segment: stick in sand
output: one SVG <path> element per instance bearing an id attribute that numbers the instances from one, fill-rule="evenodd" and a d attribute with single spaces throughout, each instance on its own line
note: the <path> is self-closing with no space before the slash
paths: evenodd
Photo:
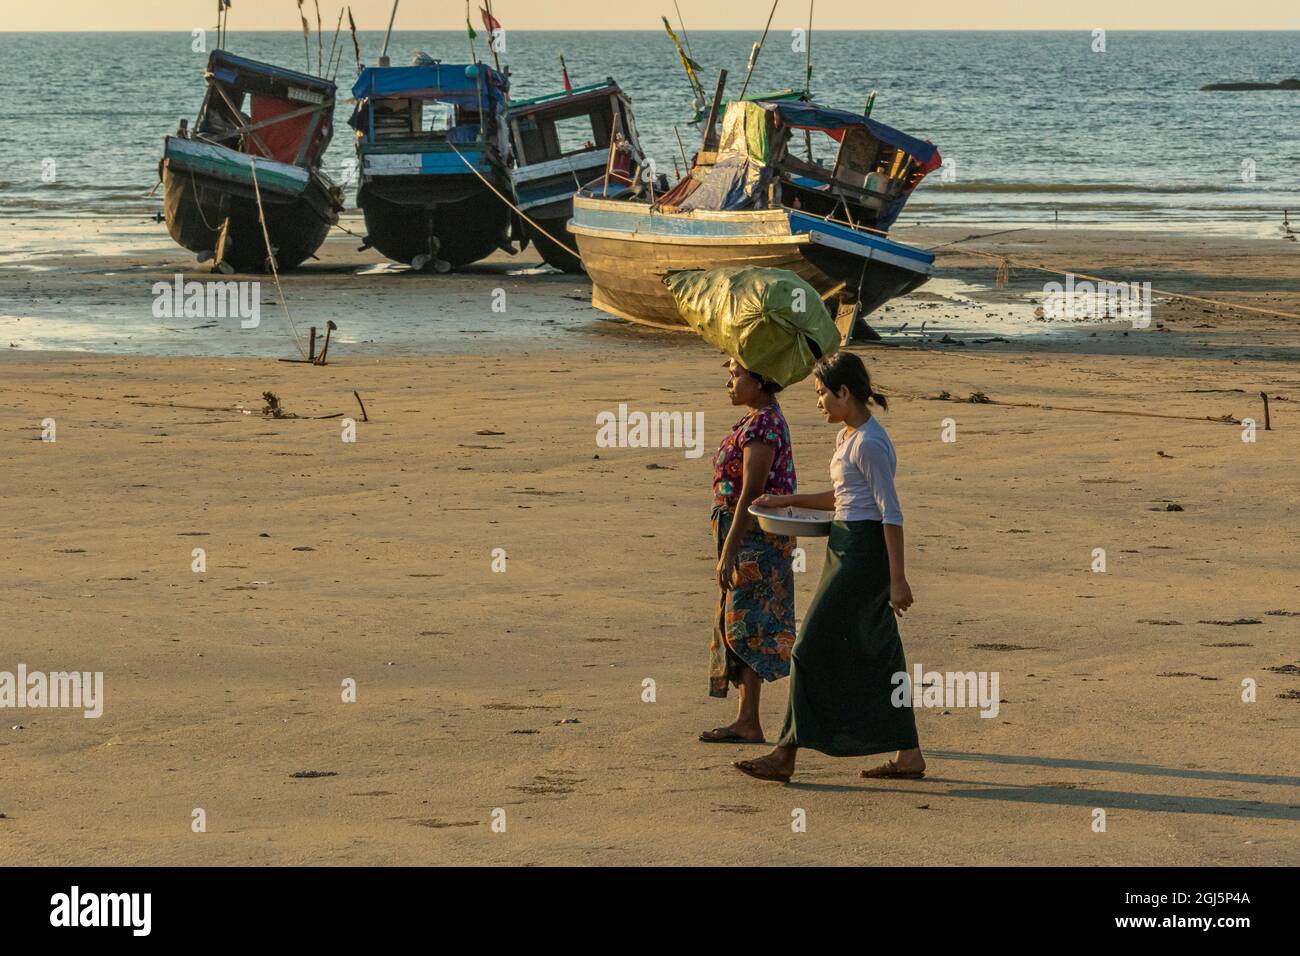
<path id="1" fill-rule="evenodd" d="M 364 404 L 361 399 L 361 398 L 355 389 L 353 393 L 356 398 L 361 409 L 363 417 L 363 422 L 368 422 L 368 418 Z"/>

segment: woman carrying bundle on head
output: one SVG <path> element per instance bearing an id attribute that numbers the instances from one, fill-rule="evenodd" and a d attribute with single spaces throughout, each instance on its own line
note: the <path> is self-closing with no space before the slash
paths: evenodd
<path id="1" fill-rule="evenodd" d="M 701 733 L 698 740 L 708 743 L 760 743 L 765 741 L 758 710 L 762 684 L 788 676 L 795 629 L 792 553 L 795 539 L 763 532 L 747 509 L 762 494 L 791 494 L 797 489 L 789 429 L 775 396 L 781 387 L 745 369 L 738 361 L 730 360 L 728 390 L 732 404 L 747 406 L 749 410 L 723 441 L 715 458 L 713 532 L 718 555 L 716 570 L 719 594 L 710 658 L 709 696 L 725 697 L 731 684 L 739 689 L 738 716 L 732 724 Z"/>
<path id="2" fill-rule="evenodd" d="M 843 423 L 831 462 L 832 490 L 814 494 L 766 494 L 754 503 L 763 508 L 794 506 L 835 512 L 821 581 L 801 627 L 792 652 L 790 695 L 783 731 L 774 751 L 760 758 L 735 762 L 736 769 L 760 779 L 786 782 L 792 777 L 799 748 L 806 746 L 832 756 L 860 756 L 895 751 L 895 757 L 861 774 L 871 778 L 920 778 L 926 767 L 920 750 L 910 698 L 895 707 L 897 674 L 907 674 L 896 618 L 914 603 L 905 574 L 902 514 L 894 485 L 896 455 L 887 433 L 872 414 L 871 405 L 884 411 L 887 399 L 873 389 L 869 374 L 859 356 L 842 350 L 822 359 L 813 370 L 819 408 L 829 423 Z"/>

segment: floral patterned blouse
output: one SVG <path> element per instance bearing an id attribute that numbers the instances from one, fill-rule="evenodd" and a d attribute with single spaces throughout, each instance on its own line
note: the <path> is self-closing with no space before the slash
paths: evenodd
<path id="1" fill-rule="evenodd" d="M 778 404 L 774 403 L 759 410 L 751 412 L 735 424 L 732 431 L 722 443 L 715 458 L 714 483 L 714 506 L 734 512 L 743 484 L 743 449 L 753 440 L 772 446 L 776 453 L 762 493 L 779 494 L 793 494 L 796 490 L 796 477 L 788 425 Z"/>

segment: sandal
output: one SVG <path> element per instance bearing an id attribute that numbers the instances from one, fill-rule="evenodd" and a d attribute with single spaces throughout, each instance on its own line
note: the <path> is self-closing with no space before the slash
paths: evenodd
<path id="1" fill-rule="evenodd" d="M 786 783 L 790 781 L 792 774 L 788 773 L 783 774 L 767 769 L 754 761 L 735 761 L 732 765 L 743 773 L 760 780 Z"/>
<path id="2" fill-rule="evenodd" d="M 708 743 L 746 743 L 757 744 L 766 742 L 764 737 L 752 738 L 739 735 L 728 727 L 722 727 L 700 733 L 698 741 Z"/>
<path id="3" fill-rule="evenodd" d="M 919 779 L 925 776 L 925 770 L 913 771 L 907 771 L 900 769 L 896 763 L 891 759 L 880 765 L 860 772 L 861 778 L 876 779 Z"/>

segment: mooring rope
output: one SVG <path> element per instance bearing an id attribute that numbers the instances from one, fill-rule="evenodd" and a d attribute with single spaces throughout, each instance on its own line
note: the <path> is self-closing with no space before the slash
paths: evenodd
<path id="1" fill-rule="evenodd" d="M 496 195 L 522 218 L 557 245 L 569 252 L 581 261 L 582 257 L 577 250 L 556 238 L 549 232 L 541 227 L 498 190 L 448 139 L 447 144 L 474 174 Z"/>
<path id="2" fill-rule="evenodd" d="M 188 170 L 191 181 L 194 197 L 195 205 L 206 228 L 214 232 L 219 232 L 221 226 L 213 226 L 207 219 L 202 207 L 202 203 L 199 197 L 199 192 L 193 169 Z"/>
<path id="3" fill-rule="evenodd" d="M 341 224 L 340 222 L 336 221 L 332 225 L 345 233 L 365 242 L 367 237 L 357 234 Z"/>
<path id="4" fill-rule="evenodd" d="M 250 159 L 255 194 L 259 215 L 259 220 L 264 238 L 268 259 L 285 316 L 298 350 L 304 361 L 310 361 L 310 357 L 302 344 L 301 338 L 291 316 L 285 295 L 278 276 L 278 269 L 274 253 L 269 238 L 260 191 L 257 172 L 256 159 Z"/>
<path id="5" fill-rule="evenodd" d="M 947 250 L 952 254 L 968 253 L 997 261 L 999 265 L 998 287 L 1004 287 L 1010 267 L 1030 270 L 1065 277 L 1072 276 L 1097 283 L 1119 284 L 1110 279 L 1077 272 L 1066 272 L 1029 263 L 1007 256 L 971 249 Z M 1152 287 L 1151 292 L 1165 297 L 1201 303 L 1229 310 L 1239 310 L 1300 321 L 1300 314 L 1234 303 L 1160 289 Z"/>
<path id="6" fill-rule="evenodd" d="M 1009 402 L 982 397 L 977 401 L 973 399 L 967 400 L 951 397 L 947 398 L 928 396 L 915 396 L 925 399 L 963 404 L 989 405 L 1003 407 L 1035 409 L 1041 410 L 1077 412 L 1151 418 L 1238 425 L 1242 422 L 1229 414 L 1221 417 L 1207 416 L 1192 416 L 1122 409 L 1103 409 L 1088 407 L 1066 406 L 1026 402 Z"/>

